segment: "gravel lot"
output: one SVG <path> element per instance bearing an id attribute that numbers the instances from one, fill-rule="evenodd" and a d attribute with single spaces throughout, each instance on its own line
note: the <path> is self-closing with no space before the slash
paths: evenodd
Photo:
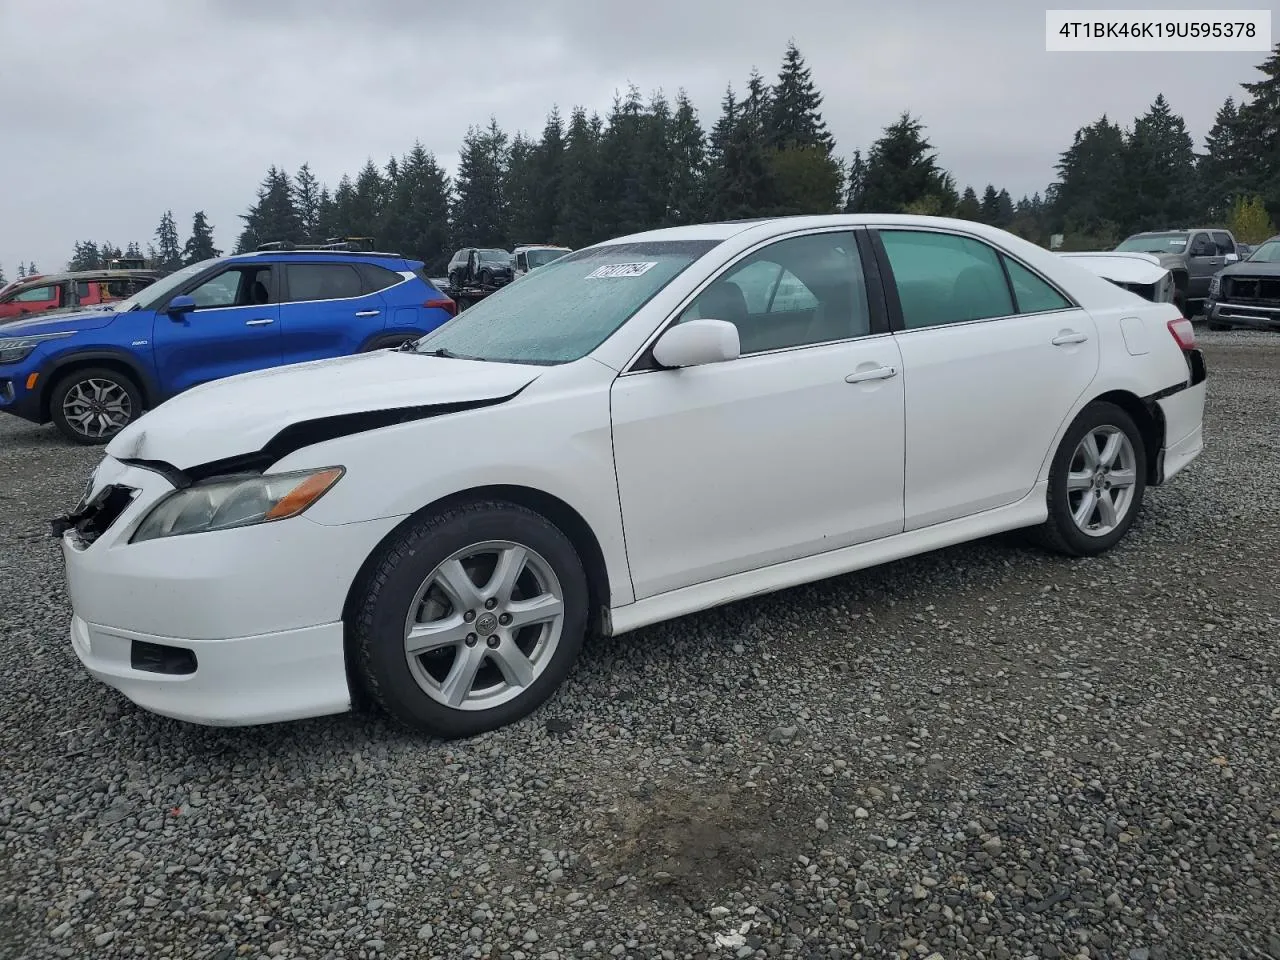
<path id="1" fill-rule="evenodd" d="M 512 728 L 452 746 L 418 740 L 369 715 L 246 730 L 200 729 L 146 714 L 83 674 L 68 645 L 61 565 L 44 522 L 74 502 L 98 453 L 66 446 L 51 429 L 0 422 L 0 632 L 0 957 L 230 958 L 234 957 L 789 958 L 1280 958 L 1280 579 L 1280 337 L 1202 333 L 1210 366 L 1209 447 L 1186 475 L 1152 494 L 1132 536 L 1109 557 L 1073 563 L 1000 538 L 724 608 L 590 647 L 566 690 L 535 717 Z"/>

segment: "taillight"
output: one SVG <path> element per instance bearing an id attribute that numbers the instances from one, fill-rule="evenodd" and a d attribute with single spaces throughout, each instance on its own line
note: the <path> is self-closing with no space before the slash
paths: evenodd
<path id="1" fill-rule="evenodd" d="M 451 316 L 456 316 L 457 311 L 455 301 L 448 298 L 427 300 L 423 305 L 427 308 L 436 308 L 445 310 Z"/>
<path id="2" fill-rule="evenodd" d="M 1191 321 L 1185 318 L 1168 321 L 1168 329 L 1183 351 L 1189 351 L 1196 348 L 1196 339 L 1194 327 Z"/>

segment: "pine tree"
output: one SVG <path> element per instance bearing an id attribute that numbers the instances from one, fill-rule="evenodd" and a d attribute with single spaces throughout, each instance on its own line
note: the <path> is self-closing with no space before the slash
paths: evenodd
<path id="1" fill-rule="evenodd" d="M 0 264 L 0 288 L 3 288 L 8 282 L 4 273 L 3 266 L 4 265 Z"/>
<path id="2" fill-rule="evenodd" d="M 322 186 L 317 201 L 316 226 L 311 238 L 318 242 L 341 234 L 336 226 L 334 201 L 327 187 Z"/>
<path id="3" fill-rule="evenodd" d="M 507 160 L 508 137 L 499 127 L 494 117 L 486 129 L 470 127 L 463 141 L 455 184 L 456 199 L 453 210 L 453 230 L 455 241 L 461 246 L 504 247 L 507 239 L 504 233 L 506 210 L 502 189 Z"/>
<path id="4" fill-rule="evenodd" d="M 504 232 L 515 243 L 537 243 L 546 241 L 539 239 L 537 219 L 537 199 L 540 186 L 539 170 L 535 162 L 537 145 L 518 132 L 512 140 L 509 151 L 504 180 L 503 193 L 506 200 L 506 211 L 507 221 Z"/>
<path id="5" fill-rule="evenodd" d="M 165 272 L 170 272 L 178 268 L 181 264 L 182 256 L 177 229 L 171 211 L 166 210 L 162 217 L 154 235 L 156 239 L 156 268 Z"/>
<path id="6" fill-rule="evenodd" d="M 1057 169 L 1060 179 L 1052 187 L 1051 229 L 1080 237 L 1080 245 L 1108 248 L 1121 239 L 1119 221 L 1127 203 L 1124 173 L 1126 142 L 1124 131 L 1104 115 L 1099 120 L 1076 131 L 1071 146 L 1061 154 Z"/>
<path id="7" fill-rule="evenodd" d="M 288 174 L 273 165 L 259 187 L 256 203 L 241 218 L 245 224 L 237 245 L 236 252 L 240 253 L 252 251 L 261 243 L 278 241 L 303 242 L 302 228 L 294 202 L 294 191 L 291 179 Z"/>
<path id="8" fill-rule="evenodd" d="M 79 271 L 100 269 L 103 265 L 97 243 L 91 241 L 75 242 L 72 259 L 68 262 L 68 270 Z"/>
<path id="9" fill-rule="evenodd" d="M 562 198 L 557 230 L 558 236 L 563 244 L 576 248 L 588 245 L 596 239 L 598 202 L 596 190 L 599 161 L 598 125 L 588 119 L 583 107 L 575 107 L 571 115 L 564 152 L 564 178 L 562 184 Z"/>
<path id="10" fill-rule="evenodd" d="M 1231 209 L 1235 198 L 1248 191 L 1256 169 L 1247 155 L 1246 132 L 1234 99 L 1229 97 L 1218 111 L 1213 124 L 1205 140 L 1206 152 L 1198 159 L 1197 170 L 1201 195 L 1211 218 L 1222 220 Z"/>
<path id="11" fill-rule="evenodd" d="M 302 237 L 305 242 L 316 243 L 328 238 L 320 235 L 320 217 L 321 185 L 311 170 L 308 163 L 304 162 L 295 174 L 293 186 L 295 205 Z"/>
<path id="12" fill-rule="evenodd" d="M 389 186 L 378 166 L 369 158 L 356 178 L 351 206 L 348 215 L 347 228 L 352 236 L 373 238 L 376 242 L 381 234 Z"/>
<path id="13" fill-rule="evenodd" d="M 983 217 L 982 206 L 973 187 L 967 185 L 955 212 L 957 218 L 973 221 L 980 221 Z"/>
<path id="14" fill-rule="evenodd" d="M 866 163 L 860 150 L 854 150 L 847 173 L 844 213 L 859 213 L 865 210 L 864 204 L 866 169 Z"/>
<path id="15" fill-rule="evenodd" d="M 27 272 L 28 277 L 40 274 L 34 261 L 30 261 L 28 265 Z"/>
<path id="16" fill-rule="evenodd" d="M 1013 221 L 1015 212 L 1013 202 L 1007 189 L 1002 188 L 997 195 L 996 214 L 995 225 L 1006 230 Z"/>
<path id="17" fill-rule="evenodd" d="M 1252 99 L 1240 109 L 1240 118 L 1247 150 L 1254 168 L 1251 187 L 1262 199 L 1272 220 L 1280 222 L 1280 43 L 1276 43 L 1269 57 L 1257 69 L 1264 75 L 1264 79 L 1242 85 Z"/>
<path id="18" fill-rule="evenodd" d="M 811 73 L 795 44 L 792 40 L 787 46 L 777 83 L 773 86 L 769 100 L 766 133 L 768 145 L 776 150 L 792 148 L 817 148 L 829 157 L 836 146 L 820 113 L 823 98 L 812 81 Z"/>
<path id="19" fill-rule="evenodd" d="M 123 253 L 117 248 L 115 254 L 117 258 L 122 257 L 137 259 L 142 257 L 141 251 L 136 241 L 130 241 L 127 245 Z"/>
<path id="20" fill-rule="evenodd" d="M 1167 100 L 1160 93 L 1145 115 L 1136 120 L 1124 154 L 1124 185 L 1127 202 L 1122 208 L 1126 217 L 1121 221 L 1130 230 L 1166 229 L 1188 225 L 1198 212 L 1197 182 L 1193 141 L 1181 117 L 1173 113 Z"/>
<path id="21" fill-rule="evenodd" d="M 17 279 L 20 280 L 24 279 L 27 275 L 25 268 L 20 260 L 17 271 Z"/>
<path id="22" fill-rule="evenodd" d="M 668 138 L 671 152 L 671 171 L 667 204 L 669 222 L 675 225 L 695 223 L 703 219 L 706 208 L 706 139 L 695 109 L 682 88 L 677 94 L 675 111 L 672 119 Z"/>
<path id="23" fill-rule="evenodd" d="M 873 143 L 867 158 L 862 205 L 864 212 L 881 213 L 904 212 L 910 205 L 924 203 L 928 197 L 937 198 L 936 210 L 945 214 L 956 201 L 954 186 L 949 175 L 939 167 L 932 144 L 924 137 L 924 125 L 904 111 L 899 119 L 885 128 L 881 137 Z"/>
<path id="24" fill-rule="evenodd" d="M 184 245 L 182 252 L 182 262 L 188 265 L 218 257 L 222 254 L 214 245 L 213 231 L 204 211 L 197 211 L 193 216 L 190 236 Z"/>
<path id="25" fill-rule="evenodd" d="M 748 81 L 747 94 L 740 104 L 734 104 L 731 89 L 724 102 L 725 113 L 717 125 L 715 137 L 718 162 L 712 169 L 711 179 L 713 214 L 716 218 L 732 220 L 771 214 L 778 206 L 778 192 L 764 144 L 766 119 L 770 109 L 770 93 L 759 72 L 753 70 Z"/>
<path id="26" fill-rule="evenodd" d="M 981 202 L 981 221 L 987 224 L 994 225 L 997 221 L 999 213 L 999 195 L 993 184 L 988 184 L 984 192 Z"/>
<path id="27" fill-rule="evenodd" d="M 531 160 L 537 179 L 537 188 L 534 198 L 531 233 L 536 242 L 554 243 L 558 234 L 564 175 L 565 147 L 563 123 L 557 106 L 553 107 L 547 119 Z"/>
<path id="28" fill-rule="evenodd" d="M 324 234 L 325 238 L 332 237 L 357 235 L 351 226 L 357 215 L 356 210 L 357 205 L 354 185 L 349 176 L 345 173 L 340 179 L 333 197 L 332 210 L 332 227 Z"/>
<path id="29" fill-rule="evenodd" d="M 645 228 L 646 206 L 640 182 L 644 106 L 639 89 L 632 84 L 625 99 L 616 95 L 599 144 L 600 169 L 608 173 L 598 181 L 598 229 L 603 236 L 626 235 Z"/>
<path id="30" fill-rule="evenodd" d="M 449 247 L 449 180 L 433 155 L 418 141 L 398 166 L 398 175 L 388 207 L 387 227 L 388 245 L 407 256 L 419 258 L 433 271 L 444 270 L 452 251 Z"/>

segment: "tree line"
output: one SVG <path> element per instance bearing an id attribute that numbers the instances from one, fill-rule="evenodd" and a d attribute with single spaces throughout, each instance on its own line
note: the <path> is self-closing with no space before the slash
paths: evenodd
<path id="1" fill-rule="evenodd" d="M 632 85 L 604 117 L 577 106 L 566 119 L 553 107 L 539 136 L 505 132 L 494 118 L 467 131 L 452 178 L 421 143 L 380 166 L 371 159 L 354 175 L 343 175 L 331 191 L 305 163 L 294 173 L 271 166 L 245 215 L 234 251 L 245 252 L 266 241 L 319 242 L 334 236 L 365 236 L 441 271 L 456 247 L 505 247 L 520 243 L 555 243 L 577 248 L 612 237 L 647 229 L 716 220 L 793 214 L 899 212 L 952 216 L 996 225 L 1045 246 L 1060 233 L 1066 249 L 1109 248 L 1134 231 L 1206 224 L 1233 226 L 1241 240 L 1264 240 L 1280 217 L 1280 43 L 1258 67 L 1262 79 L 1242 84 L 1242 95 L 1224 102 L 1199 153 L 1182 119 L 1162 94 L 1127 127 L 1104 116 L 1078 130 L 1056 165 L 1057 179 L 1042 192 L 1016 199 L 996 184 L 960 187 L 943 166 L 921 119 L 904 110 L 867 148 L 842 158 L 822 116 L 823 98 L 798 48 L 790 43 L 772 84 L 753 69 L 742 91 L 727 87 L 715 123 L 707 130 L 683 89 L 671 101 L 660 91 L 646 98 Z M 196 212 L 186 241 L 181 245 L 171 212 L 165 212 L 145 255 L 162 270 L 218 254 L 206 215 Z M 120 248 L 85 241 L 76 245 L 71 267 L 103 266 Z"/>

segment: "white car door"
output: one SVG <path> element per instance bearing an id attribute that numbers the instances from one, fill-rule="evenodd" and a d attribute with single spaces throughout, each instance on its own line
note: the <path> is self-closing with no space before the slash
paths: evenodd
<path id="1" fill-rule="evenodd" d="M 891 314 L 906 376 L 906 438 L 905 529 L 912 530 L 1014 503 L 1031 492 L 1061 424 L 1096 374 L 1099 362 L 1098 336 L 1093 318 L 1040 275 L 979 239 L 935 230 L 879 229 Z"/>
<path id="2" fill-rule="evenodd" d="M 637 600 L 675 589 L 901 532 L 903 528 L 904 379 L 898 349 L 879 309 L 874 325 L 854 232 L 847 230 L 799 235 L 769 243 L 729 266 L 682 311 L 676 322 L 699 318 L 729 320 L 738 325 L 743 355 L 733 361 L 679 369 L 662 369 L 645 359 L 616 380 L 611 395 L 614 446 L 627 553 Z"/>

